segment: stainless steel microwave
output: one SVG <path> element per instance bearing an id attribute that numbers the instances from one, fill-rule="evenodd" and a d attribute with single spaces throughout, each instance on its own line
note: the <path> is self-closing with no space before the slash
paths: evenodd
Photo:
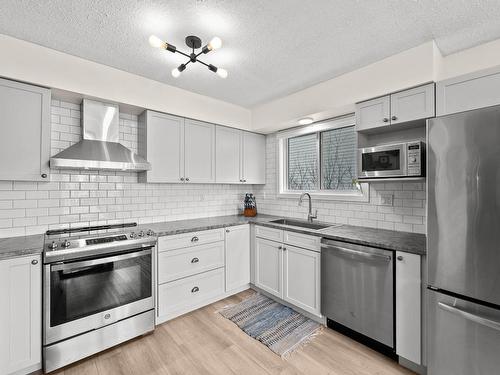
<path id="1" fill-rule="evenodd" d="M 400 143 L 364 148 L 360 148 L 358 152 L 358 179 L 375 178 L 415 177 L 421 177 L 425 175 L 425 144 L 419 140 L 414 142 Z"/>

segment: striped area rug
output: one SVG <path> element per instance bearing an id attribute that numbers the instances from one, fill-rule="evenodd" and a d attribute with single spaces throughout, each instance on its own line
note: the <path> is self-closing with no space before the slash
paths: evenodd
<path id="1" fill-rule="evenodd" d="M 293 310 L 261 294 L 256 294 L 235 305 L 226 307 L 220 311 L 220 314 L 233 322 L 248 335 L 259 341 L 268 347 L 275 353 L 285 358 L 298 348 L 306 344 L 316 335 L 320 332 L 321 325 Z"/>

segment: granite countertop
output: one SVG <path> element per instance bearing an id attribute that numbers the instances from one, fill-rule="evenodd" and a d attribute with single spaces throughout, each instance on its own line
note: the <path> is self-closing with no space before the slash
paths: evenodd
<path id="1" fill-rule="evenodd" d="M 291 227 L 280 224 L 270 223 L 269 220 L 261 220 L 255 224 L 281 229 L 284 229 L 305 234 L 362 245 L 372 246 L 384 249 L 406 252 L 421 255 L 426 255 L 426 235 L 422 234 L 396 231 L 356 226 L 341 224 L 342 225 L 320 222 L 314 222 L 319 224 L 330 225 L 330 227 L 318 230 L 313 230 L 305 228 Z"/>
<path id="2" fill-rule="evenodd" d="M 282 217 L 261 214 L 250 218 L 239 215 L 233 215 L 173 221 L 138 225 L 137 229 L 152 229 L 159 236 L 164 236 L 220 228 L 249 223 L 297 232 L 352 243 L 377 247 L 385 249 L 407 252 L 422 255 L 426 254 L 426 235 L 347 225 L 339 225 L 328 223 L 319 223 L 332 226 L 321 230 L 313 230 L 305 228 L 287 226 L 269 222 Z M 27 255 L 40 254 L 43 250 L 44 234 L 19 237 L 0 238 L 0 260 Z"/>
<path id="3" fill-rule="evenodd" d="M 5 259 L 28 255 L 41 254 L 43 250 L 43 246 L 44 236 L 42 233 L 37 235 L 23 236 L 18 237 L 0 238 L 0 260 Z"/>

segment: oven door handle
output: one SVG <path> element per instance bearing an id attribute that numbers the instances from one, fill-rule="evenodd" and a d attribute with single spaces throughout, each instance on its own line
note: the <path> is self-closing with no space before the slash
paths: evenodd
<path id="1" fill-rule="evenodd" d="M 97 265 L 103 264 L 110 263 L 123 260 L 130 259 L 152 254 L 152 250 L 150 247 L 149 249 L 143 250 L 136 252 L 119 255 L 111 257 L 102 258 L 84 261 L 67 263 L 59 264 L 52 265 L 51 271 L 72 270 L 83 268 L 91 267 Z"/>

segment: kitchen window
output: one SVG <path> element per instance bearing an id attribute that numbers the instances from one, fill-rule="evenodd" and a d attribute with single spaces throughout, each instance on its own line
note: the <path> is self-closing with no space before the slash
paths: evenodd
<path id="1" fill-rule="evenodd" d="M 279 153 L 279 197 L 297 196 L 306 191 L 311 193 L 317 198 L 340 200 L 368 201 L 368 184 L 359 184 L 356 177 L 357 137 L 355 127 L 354 116 L 348 116 L 289 130 L 278 133 Z"/>

